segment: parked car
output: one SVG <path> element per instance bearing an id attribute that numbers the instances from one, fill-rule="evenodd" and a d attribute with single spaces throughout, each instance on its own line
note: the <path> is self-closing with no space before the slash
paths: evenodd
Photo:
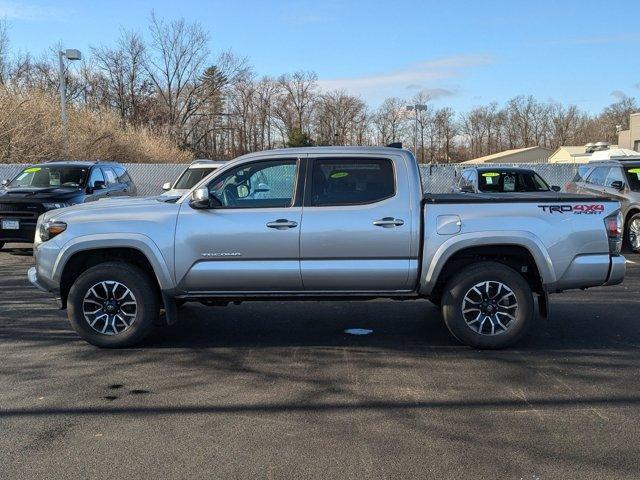
<path id="1" fill-rule="evenodd" d="M 189 191 L 192 187 L 218 168 L 226 163 L 226 162 L 202 159 L 193 162 L 182 172 L 176 181 L 172 184 L 168 182 L 163 185 L 164 195 L 167 196 L 180 196 Z"/>
<path id="2" fill-rule="evenodd" d="M 34 286 L 53 293 L 81 338 L 100 347 L 124 347 L 141 341 L 158 321 L 159 309 L 164 308 L 169 325 L 177 320 L 179 304 L 189 300 L 215 305 L 248 300 L 312 300 L 392 298 L 399 300 L 426 298 L 441 306 L 444 320 L 451 333 L 463 343 L 482 349 L 509 346 L 523 336 L 534 320 L 534 295 L 538 295 L 541 312 L 547 312 L 547 294 L 572 289 L 622 283 L 626 261 L 620 254 L 621 218 L 616 200 L 541 191 L 526 198 L 516 194 L 457 194 L 423 195 L 418 165 L 410 151 L 395 148 L 325 147 L 278 150 L 249 154 L 225 165 L 174 203 L 152 199 L 98 202 L 45 213 L 39 219 L 35 245 L 35 265 L 27 274 Z"/>
<path id="3" fill-rule="evenodd" d="M 453 188 L 453 192 L 474 193 L 503 193 L 560 191 L 560 187 L 554 186 L 549 186 L 547 182 L 537 173 L 533 170 L 529 169 L 514 167 L 470 167 L 464 169 L 461 173 L 457 183 Z"/>
<path id="4" fill-rule="evenodd" d="M 582 193 L 612 198 L 620 201 L 624 222 L 624 238 L 626 246 L 636 253 L 640 252 L 640 154 L 636 159 L 624 160 L 607 160 L 591 162 L 585 165 L 580 166 L 576 175 L 572 181 L 567 184 L 566 188 L 568 192 Z"/>
<path id="5" fill-rule="evenodd" d="M 3 181 L 0 191 L 0 248 L 7 242 L 33 242 L 38 216 L 46 211 L 105 198 L 135 195 L 136 187 L 124 167 L 120 163 L 101 161 L 56 161 L 27 166 L 14 179 Z"/>

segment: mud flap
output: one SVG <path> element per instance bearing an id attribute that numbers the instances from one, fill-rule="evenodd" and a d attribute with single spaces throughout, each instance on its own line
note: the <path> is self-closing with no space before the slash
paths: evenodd
<path id="1" fill-rule="evenodd" d="M 547 319 L 549 318 L 549 296 L 546 291 L 538 295 L 538 300 L 539 314 L 540 318 Z"/>
<path id="2" fill-rule="evenodd" d="M 162 297 L 165 315 L 165 321 L 166 325 L 171 325 L 175 324 L 178 320 L 178 309 L 174 298 L 162 292 Z"/>

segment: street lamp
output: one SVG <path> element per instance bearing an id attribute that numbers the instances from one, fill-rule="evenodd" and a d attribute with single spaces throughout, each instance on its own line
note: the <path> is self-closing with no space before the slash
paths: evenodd
<path id="1" fill-rule="evenodd" d="M 66 87 L 64 71 L 64 58 L 71 61 L 81 60 L 81 52 L 76 49 L 68 49 L 63 51 L 59 51 L 59 89 L 60 97 L 61 119 L 63 130 L 65 149 L 65 153 L 68 149 L 68 124 L 66 108 Z"/>
<path id="2" fill-rule="evenodd" d="M 407 105 L 406 108 L 407 111 L 415 111 L 415 115 L 414 118 L 415 122 L 414 129 L 414 154 L 417 161 L 418 155 L 417 149 L 418 143 L 418 111 L 425 111 L 428 109 L 428 105 L 422 104 L 416 104 L 414 105 Z"/>

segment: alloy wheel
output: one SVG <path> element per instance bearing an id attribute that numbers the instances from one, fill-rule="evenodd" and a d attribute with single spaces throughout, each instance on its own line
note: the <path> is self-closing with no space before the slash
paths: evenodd
<path id="1" fill-rule="evenodd" d="M 467 326 L 475 332 L 484 335 L 497 335 L 505 333 L 515 322 L 518 306 L 517 300 L 513 290 L 503 283 L 489 280 L 478 283 L 469 289 L 463 298 L 462 307 L 462 314 Z"/>
<path id="2" fill-rule="evenodd" d="M 87 291 L 83 299 L 82 307 L 84 318 L 92 329 L 101 334 L 108 335 L 118 335 L 125 331 L 135 322 L 138 309 L 136 298 L 130 289 L 122 283 L 114 280 L 106 280 L 95 284 Z"/>

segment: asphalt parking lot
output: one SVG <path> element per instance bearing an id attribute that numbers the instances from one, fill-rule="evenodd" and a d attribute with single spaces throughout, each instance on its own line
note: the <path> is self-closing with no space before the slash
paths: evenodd
<path id="1" fill-rule="evenodd" d="M 0 252 L 0 479 L 55 478 L 285 478 L 590 479 L 640 478 L 640 258 L 631 256 L 624 285 L 552 296 L 551 319 L 538 321 L 529 337 L 513 350 L 495 352 L 477 351 L 455 343 L 442 325 L 438 310 L 428 302 L 258 302 L 226 307 L 185 306 L 181 323 L 158 332 L 140 348 L 116 351 L 100 350 L 78 339 L 51 298 L 28 285 L 25 272 L 32 261 L 29 252 L 6 248 Z M 350 328 L 371 329 L 371 335 L 354 336 L 343 332 Z"/>

